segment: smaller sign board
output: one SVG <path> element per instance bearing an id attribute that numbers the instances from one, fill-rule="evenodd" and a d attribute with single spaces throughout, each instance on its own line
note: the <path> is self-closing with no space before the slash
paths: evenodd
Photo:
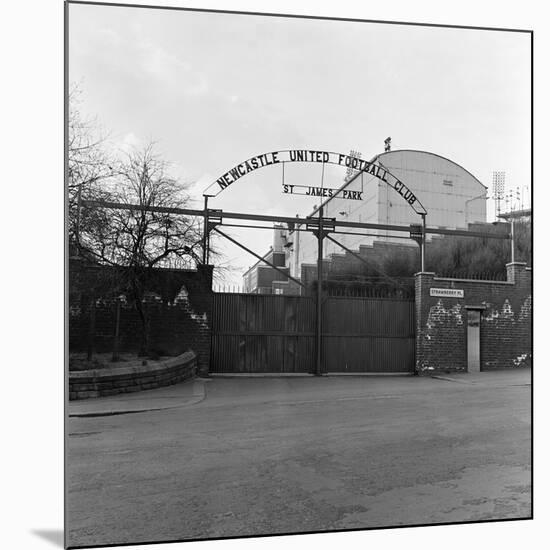
<path id="1" fill-rule="evenodd" d="M 330 198 L 334 197 L 349 200 L 362 200 L 362 192 L 353 190 L 341 190 L 334 188 L 312 186 L 308 186 L 293 184 L 282 184 L 282 192 L 285 194 L 290 194 L 319 197 L 326 197 Z"/>
<path id="2" fill-rule="evenodd" d="M 430 296 L 439 297 L 463 298 L 464 298 L 464 289 L 452 289 L 434 288 L 430 288 Z"/>

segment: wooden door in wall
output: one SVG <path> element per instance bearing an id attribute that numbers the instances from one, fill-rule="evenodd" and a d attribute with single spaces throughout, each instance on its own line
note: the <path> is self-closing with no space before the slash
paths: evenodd
<path id="1" fill-rule="evenodd" d="M 481 311 L 476 309 L 469 309 L 467 312 L 467 372 L 480 372 L 480 331 Z"/>

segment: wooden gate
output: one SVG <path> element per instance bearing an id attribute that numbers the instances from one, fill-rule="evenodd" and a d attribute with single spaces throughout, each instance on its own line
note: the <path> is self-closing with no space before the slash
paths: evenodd
<path id="1" fill-rule="evenodd" d="M 399 299 L 342 297 L 328 297 L 323 303 L 322 320 L 323 337 L 322 343 L 323 372 L 354 373 L 362 372 L 377 373 L 412 373 L 414 369 L 415 337 L 414 300 Z"/>
<path id="2" fill-rule="evenodd" d="M 311 297 L 249 294 L 215 293 L 213 307 L 211 360 L 210 369 L 212 373 L 313 373 L 315 369 L 315 300 Z M 323 301 L 322 324 L 323 329 L 322 342 L 322 373 L 411 373 L 414 369 L 414 302 L 409 300 L 372 298 L 328 297 Z"/>
<path id="3" fill-rule="evenodd" d="M 211 372 L 256 373 L 309 373 L 314 371 L 315 351 L 315 301 L 309 297 L 249 294 L 215 293 L 213 302 Z"/>

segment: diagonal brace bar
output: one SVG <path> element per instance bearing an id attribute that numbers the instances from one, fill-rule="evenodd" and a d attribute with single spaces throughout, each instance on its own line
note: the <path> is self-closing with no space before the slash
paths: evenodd
<path id="1" fill-rule="evenodd" d="M 329 235 L 325 235 L 325 237 L 346 251 L 366 265 L 370 267 L 376 271 L 381 275 L 386 278 L 393 283 L 402 287 L 402 283 L 391 277 L 382 271 L 377 268 L 370 262 L 368 262 L 362 257 L 358 254 L 337 241 Z"/>
<path id="2" fill-rule="evenodd" d="M 286 272 L 279 267 L 268 261 L 264 258 L 226 234 L 221 231 L 216 227 L 213 227 L 212 230 L 216 232 L 257 258 L 285 276 L 286 277 L 304 288 L 307 286 L 297 279 L 296 279 Z"/>

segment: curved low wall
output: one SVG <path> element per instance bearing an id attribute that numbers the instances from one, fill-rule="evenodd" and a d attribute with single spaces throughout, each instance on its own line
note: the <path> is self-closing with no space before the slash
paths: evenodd
<path id="1" fill-rule="evenodd" d="M 189 351 L 171 359 L 160 362 L 153 365 L 123 366 L 110 369 L 97 369 L 82 371 L 74 371 L 69 373 L 69 400 L 107 396 L 150 389 L 174 384 L 194 376 L 197 368 L 197 362 L 195 352 Z"/>

